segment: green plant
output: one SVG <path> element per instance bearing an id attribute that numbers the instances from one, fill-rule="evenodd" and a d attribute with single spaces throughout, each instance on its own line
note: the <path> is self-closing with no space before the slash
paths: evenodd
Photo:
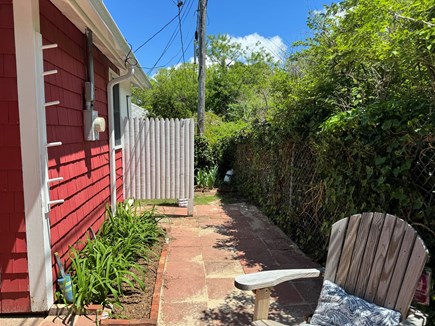
<path id="1" fill-rule="evenodd" d="M 138 213 L 136 207 L 129 203 L 129 201 L 125 201 L 124 203 L 118 203 L 115 215 L 110 209 L 107 209 L 107 218 L 101 229 L 100 234 L 108 243 L 113 245 L 116 244 L 119 239 L 124 239 L 124 246 L 119 248 L 122 254 L 128 252 L 132 252 L 135 257 L 147 255 L 147 248 L 159 238 L 163 233 L 154 216 L 154 210 L 146 211 Z"/>
<path id="2" fill-rule="evenodd" d="M 205 137 L 195 136 L 194 141 L 194 161 L 195 169 L 199 170 L 200 169 L 209 169 L 215 165 L 215 158 L 213 154 L 212 148 L 209 143 Z"/>
<path id="3" fill-rule="evenodd" d="M 212 168 L 207 170 L 205 169 L 199 169 L 197 172 L 196 177 L 195 175 L 196 184 L 198 187 L 203 188 L 213 189 L 216 183 L 217 179 L 218 172 L 218 168 L 219 167 L 215 166 Z"/>
<path id="4" fill-rule="evenodd" d="M 117 205 L 116 212 L 112 213 L 109 207 L 106 209 L 107 217 L 95 239 L 87 238 L 86 246 L 80 251 L 73 247 L 70 248 L 70 259 L 71 263 L 69 271 L 72 278 L 74 297 L 74 309 L 78 311 L 83 312 L 85 306 L 91 303 L 98 303 L 103 304 L 112 303 L 120 306 L 119 299 L 123 294 L 122 284 L 126 284 L 132 287 L 136 285 L 143 288 L 144 284 L 142 277 L 144 273 L 143 267 L 136 263 L 138 257 L 147 258 L 151 253 L 148 248 L 164 234 L 154 217 L 154 210 L 138 213 L 131 199 Z"/>
<path id="5" fill-rule="evenodd" d="M 94 303 L 99 303 L 103 304 L 119 302 L 119 296 L 123 294 L 122 289 L 122 284 L 125 283 L 133 287 L 133 282 L 143 288 L 144 282 L 130 269 L 134 268 L 141 273 L 143 273 L 142 267 L 134 262 L 132 253 L 127 253 L 121 249 L 125 244 L 123 239 L 119 239 L 116 244 L 110 244 L 104 239 L 98 239 L 92 240 L 88 238 L 88 243 L 80 252 L 72 247 L 70 255 L 75 310 L 82 312 L 87 304 Z"/>

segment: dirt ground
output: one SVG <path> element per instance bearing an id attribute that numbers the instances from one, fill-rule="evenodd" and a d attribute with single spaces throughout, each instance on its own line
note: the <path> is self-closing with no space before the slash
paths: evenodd
<path id="1" fill-rule="evenodd" d="M 144 278 L 145 286 L 144 291 L 138 287 L 132 288 L 126 285 L 124 289 L 124 295 L 120 300 L 123 308 L 114 307 L 114 317 L 125 319 L 144 319 L 149 318 L 151 308 L 152 300 L 159 262 L 163 246 L 165 242 L 164 238 L 163 238 L 152 247 L 151 252 L 152 252 L 147 260 L 141 258 L 138 263 L 144 267 L 146 273 Z M 132 271 L 139 275 L 137 271 Z"/>

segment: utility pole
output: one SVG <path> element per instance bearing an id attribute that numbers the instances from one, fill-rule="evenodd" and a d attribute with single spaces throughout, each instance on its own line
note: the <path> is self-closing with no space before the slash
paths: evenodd
<path id="1" fill-rule="evenodd" d="M 206 20 L 206 12 L 207 0 L 198 0 L 199 18 L 198 25 L 199 33 L 199 43 L 198 66 L 198 135 L 203 137 L 204 131 L 204 126 L 205 104 L 205 89 L 206 67 L 205 61 L 206 57 L 206 42 L 205 38 Z"/>

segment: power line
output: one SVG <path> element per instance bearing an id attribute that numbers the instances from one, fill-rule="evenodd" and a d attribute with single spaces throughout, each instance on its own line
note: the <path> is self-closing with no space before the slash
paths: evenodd
<path id="1" fill-rule="evenodd" d="M 134 57 L 130 57 L 130 54 L 132 54 L 132 46 L 129 42 L 128 44 L 130 48 L 130 49 L 127 55 L 126 56 L 124 63 L 125 65 L 129 64 L 129 66 L 137 66 L 138 62 L 136 58 L 133 56 Z"/>
<path id="2" fill-rule="evenodd" d="M 152 69 L 150 69 L 149 73 L 151 73 L 155 68 L 160 61 L 161 59 L 170 47 L 174 41 L 176 37 L 178 34 L 178 26 L 175 31 L 173 33 L 165 47 L 161 54 L 157 60 L 155 64 L 154 64 Z"/>
<path id="3" fill-rule="evenodd" d="M 149 70 L 148 73 L 151 73 L 154 69 L 158 68 L 162 68 L 168 65 L 180 52 L 180 51 L 170 59 L 166 65 L 157 66 L 158 64 L 169 49 L 180 32 L 181 45 L 181 49 L 183 61 L 185 62 L 185 55 L 186 50 L 184 46 L 184 40 L 182 28 L 183 23 L 185 22 L 193 6 L 194 0 L 188 0 L 184 3 L 180 0 L 176 3 L 174 0 L 170 0 L 178 7 L 178 11 L 177 15 L 173 18 L 158 31 L 137 48 L 134 52 L 138 51 L 141 48 L 156 36 L 168 26 L 176 19 L 178 18 L 178 25 L 170 37 L 167 43 L 159 57 L 156 61 L 152 67 L 141 67 Z M 191 42 L 186 46 L 189 47 Z"/>
<path id="4" fill-rule="evenodd" d="M 162 58 L 166 53 L 173 43 L 176 37 L 177 37 L 181 30 L 181 26 L 178 26 L 174 31 L 166 45 L 161 54 L 153 66 L 149 69 L 148 73 L 150 73 L 155 69 Z M 185 21 L 191 9 L 193 4 L 193 0 L 187 0 L 185 4 L 182 6 L 181 10 L 182 14 L 180 15 L 181 17 L 181 22 Z M 184 59 L 184 54 L 186 51 L 184 48 L 184 44 L 182 44 L 182 48 L 183 56 Z M 178 13 L 176 17 L 180 17 Z M 174 58 L 171 58 L 170 62 Z M 187 10 L 185 9 L 183 8 L 187 8 Z M 177 55 L 179 52 L 178 50 Z M 161 67 L 163 66 L 158 66 Z"/>
<path id="5" fill-rule="evenodd" d="M 175 20 L 180 15 L 178 14 L 174 17 L 167 23 L 158 31 L 149 38 L 134 51 L 135 54 L 136 52 L 150 41 L 161 32 Z"/>

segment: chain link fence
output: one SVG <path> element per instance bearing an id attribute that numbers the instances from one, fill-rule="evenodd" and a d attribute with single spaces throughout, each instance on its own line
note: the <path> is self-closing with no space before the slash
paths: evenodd
<path id="1" fill-rule="evenodd" d="M 316 157 L 312 148 L 307 143 L 288 142 L 277 146 L 258 143 L 245 143 L 237 146 L 235 156 L 235 168 L 237 175 L 236 182 L 241 192 L 253 199 L 274 222 L 281 227 L 304 252 L 319 262 L 323 262 L 326 258 L 326 253 L 328 240 L 327 236 L 331 224 L 340 218 L 341 211 L 334 212 L 326 211 L 325 206 L 324 182 L 316 169 Z M 435 149 L 430 142 L 421 148 L 416 158 L 410 182 L 410 186 L 418 187 L 423 194 L 424 202 L 420 210 L 405 212 L 403 217 L 416 229 L 425 242 L 430 252 L 435 252 L 435 218 L 428 215 L 433 214 L 435 203 Z"/>
<path id="2" fill-rule="evenodd" d="M 288 141 L 277 148 L 266 144 L 250 143 L 239 144 L 236 149 L 235 160 L 235 169 L 237 173 L 236 182 L 239 190 L 257 203 L 269 217 L 275 223 L 292 238 L 305 253 L 317 260 L 322 261 L 326 252 L 328 239 L 322 229 L 326 220 L 330 220 L 331 216 L 325 211 L 323 203 L 323 185 L 320 177 L 316 170 L 316 161 L 314 152 L 307 144 Z"/>

